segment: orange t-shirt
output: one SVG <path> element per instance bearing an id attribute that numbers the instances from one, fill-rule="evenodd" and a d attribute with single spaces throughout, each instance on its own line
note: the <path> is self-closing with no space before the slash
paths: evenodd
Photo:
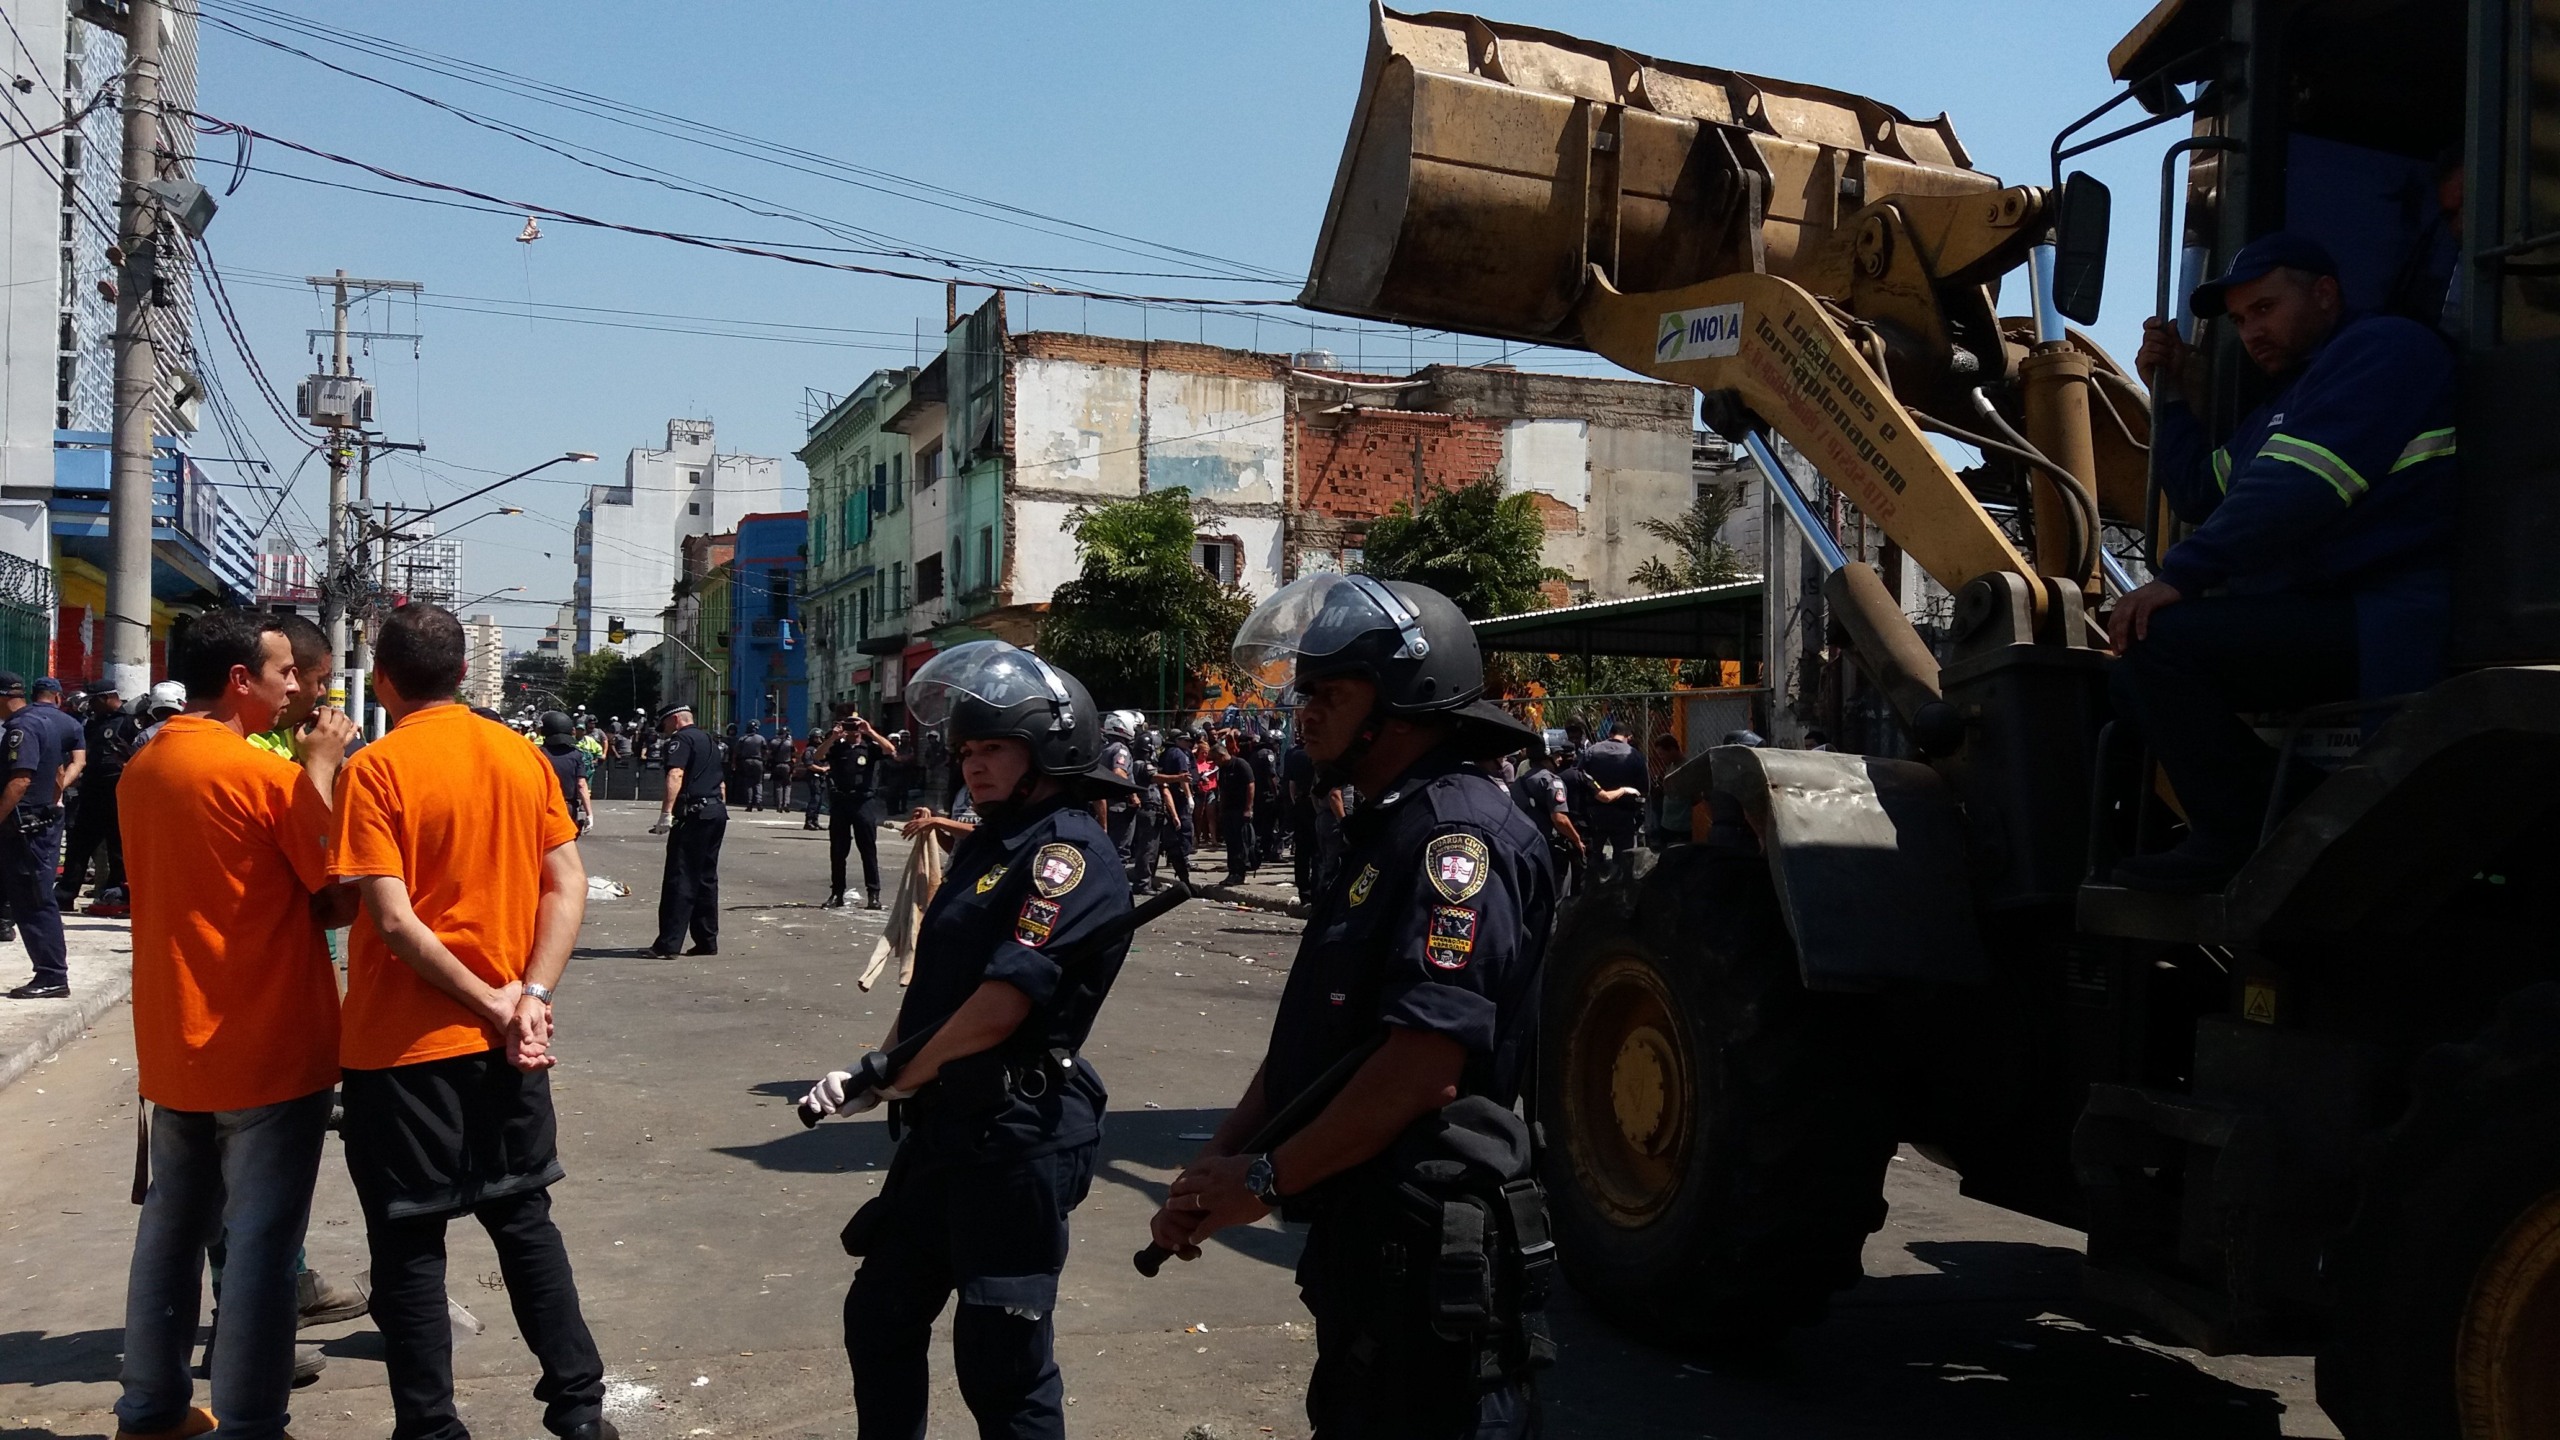
<path id="1" fill-rule="evenodd" d="M 413 910 L 457 959 L 493 986 L 521 980 L 533 945 L 544 855 L 577 837 L 554 770 L 520 735 L 455 703 L 413 711 L 387 734 L 350 757 L 341 771 L 336 800 L 337 842 L 328 867 L 338 876 L 394 876 L 405 882 Z M 349 1069 L 381 1069 L 483 1052 L 494 1043 L 479 1019 L 392 954 L 369 916 L 353 927 L 341 1057 Z"/>
<path id="2" fill-rule="evenodd" d="M 142 1096 L 157 1104 L 185 1111 L 239 1110 L 280 1103 L 326 1089 L 338 1082 L 339 997 L 334 972 L 308 900 L 329 884 L 330 811 L 296 764 L 255 748 L 226 725 L 201 714 L 173 717 L 130 762 L 117 791 L 132 902 L 133 1010 Z"/>

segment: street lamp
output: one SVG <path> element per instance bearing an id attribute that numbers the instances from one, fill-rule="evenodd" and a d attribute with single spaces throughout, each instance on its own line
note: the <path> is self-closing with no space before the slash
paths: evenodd
<path id="1" fill-rule="evenodd" d="M 507 476 L 457 498 L 409 517 L 407 524 L 423 520 L 476 499 L 518 479 L 525 478 L 557 464 L 568 463 L 592 463 L 598 458 L 593 452 L 570 451 Z"/>
<path id="2" fill-rule="evenodd" d="M 493 590 L 470 600 L 457 603 L 453 608 L 454 613 L 458 613 L 472 606 L 505 594 L 519 593 L 527 587 L 516 585 Z"/>

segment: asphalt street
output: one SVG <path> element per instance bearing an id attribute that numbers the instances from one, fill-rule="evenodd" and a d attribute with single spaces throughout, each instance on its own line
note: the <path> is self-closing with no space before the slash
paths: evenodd
<path id="1" fill-rule="evenodd" d="M 839 1225 L 878 1185 L 889 1143 L 876 1115 L 802 1129 L 791 1102 L 815 1076 L 880 1038 L 895 1007 L 895 970 L 870 994 L 855 983 L 880 928 L 876 913 L 824 910 L 825 844 L 793 815 L 735 814 L 723 859 L 722 953 L 702 960 L 639 957 L 653 931 L 661 845 L 643 833 L 655 808 L 612 802 L 585 848 L 590 871 L 630 885 L 630 898 L 594 902 L 557 1011 L 563 1062 L 554 1075 L 568 1180 L 554 1191 L 586 1305 L 613 1375 L 612 1417 L 631 1440 L 853 1434 L 839 1307 L 853 1264 L 837 1246 Z M 1868 1278 L 1770 1363 L 1737 1372 L 1602 1326 L 1568 1292 L 1557 1305 L 1561 1361 L 1544 1382 L 1550 1436 L 1820 1440 L 1892 1437 L 2233 1440 L 2335 1435 L 2311 1402 L 2307 1359 L 2200 1359 L 2079 1295 L 2077 1235 L 1963 1200 L 1952 1175 L 1907 1152 L 1891 1169 L 1892 1220 L 1867 1249 Z M 1113 1093 L 1103 1157 L 1062 1288 L 1059 1346 L 1077 1435 L 1179 1440 L 1196 1426 L 1229 1440 L 1306 1435 L 1299 1401 L 1314 1346 L 1289 1277 L 1297 1237 L 1273 1224 L 1227 1235 L 1200 1261 L 1143 1281 L 1127 1261 L 1166 1182 L 1251 1074 L 1294 946 L 1295 923 L 1274 914 L 1197 901 L 1142 935 L 1088 1051 Z M 133 1209 L 134 1100 L 129 1012 L 119 1006 L 60 1054 L 0 1093 L 0 1434 L 109 1436 Z M 450 1293 L 487 1326 L 456 1347 L 465 1418 L 488 1439 L 540 1436 L 532 1379 L 486 1239 L 461 1224 L 452 1231 Z M 293 1431 L 303 1440 L 384 1436 L 391 1425 L 377 1335 L 363 1320 L 313 1331 L 331 1364 L 296 1400 Z M 342 1277 L 366 1264 L 354 1202 L 332 1143 L 308 1237 L 311 1264 Z M 935 1437 L 975 1434 L 950 1380 L 947 1342 L 937 1343 Z"/>

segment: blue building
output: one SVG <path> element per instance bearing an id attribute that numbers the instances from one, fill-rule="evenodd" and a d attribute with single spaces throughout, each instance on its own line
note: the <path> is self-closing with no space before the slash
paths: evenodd
<path id="1" fill-rule="evenodd" d="M 800 512 L 748 514 L 736 525 L 730 596 L 730 686 L 738 722 L 761 721 L 770 735 L 778 724 L 805 725 L 808 716 L 807 647 L 801 629 L 801 604 L 807 576 L 808 513 Z"/>
<path id="2" fill-rule="evenodd" d="M 173 440 L 161 438 L 154 450 L 151 674 L 165 675 L 164 651 L 169 625 L 178 614 L 249 600 L 256 594 L 256 557 L 245 519 L 233 513 L 215 486 Z M 55 483 L 49 511 L 56 611 L 50 671 L 75 684 L 103 673 L 105 582 L 111 562 L 108 519 L 112 441 L 106 432 L 56 431 Z"/>

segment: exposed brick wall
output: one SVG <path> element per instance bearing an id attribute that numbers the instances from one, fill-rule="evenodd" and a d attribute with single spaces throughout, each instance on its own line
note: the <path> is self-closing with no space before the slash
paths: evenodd
<path id="1" fill-rule="evenodd" d="M 1364 521 L 1384 516 L 1398 503 L 1415 499 L 1417 445 L 1425 492 L 1436 492 L 1494 477 L 1503 457 L 1504 422 L 1434 413 L 1364 408 L 1335 414 L 1294 414 L 1297 507 L 1335 520 Z"/>

